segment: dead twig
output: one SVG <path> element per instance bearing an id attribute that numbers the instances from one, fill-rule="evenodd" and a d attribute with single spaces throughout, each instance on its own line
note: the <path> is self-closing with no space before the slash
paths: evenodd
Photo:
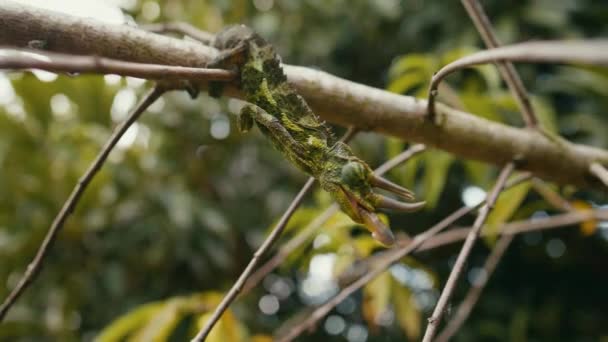
<path id="1" fill-rule="evenodd" d="M 304 196 L 308 193 L 314 183 L 315 178 L 310 177 L 284 213 L 279 221 L 270 234 L 256 251 L 245 269 L 214 311 L 212 315 L 203 327 L 191 341 L 194 342 L 200 342 L 205 340 L 211 331 L 211 330 L 238 295 L 243 289 L 247 280 L 253 272 L 260 261 L 261 257 L 265 254 L 280 236 L 293 214 L 297 209 L 303 200 Z M 350 140 L 357 132 L 356 128 L 350 127 L 344 135 L 341 140 L 346 142 Z"/>
<path id="2" fill-rule="evenodd" d="M 485 200 L 476 206 L 472 207 L 462 207 L 443 219 L 439 222 L 424 232 L 415 236 L 414 238 L 405 241 L 401 240 L 397 242 L 396 246 L 384 252 L 386 257 L 380 258 L 373 269 L 343 289 L 334 297 L 324 304 L 318 307 L 301 322 L 288 329 L 281 327 L 276 331 L 289 331 L 286 335 L 277 337 L 276 340 L 280 342 L 292 341 L 305 331 L 314 327 L 317 322 L 326 315 L 337 305 L 353 293 L 378 276 L 393 264 L 397 262 L 407 255 L 416 250 L 434 236 L 455 222 L 480 206 L 487 202 Z M 525 173 L 519 177 L 512 179 L 504 188 L 509 188 L 529 179 L 531 174 Z"/>
<path id="3" fill-rule="evenodd" d="M 427 111 L 430 115 L 435 112 L 435 103 L 438 85 L 445 77 L 454 72 L 472 66 L 503 61 L 516 62 L 547 63 L 573 63 L 604 66 L 608 65 L 608 40 L 582 40 L 580 41 L 553 41 L 533 42 L 508 45 L 478 52 L 457 60 L 441 68 L 433 77 L 429 88 L 428 107 Z"/>
<path id="4" fill-rule="evenodd" d="M 96 56 L 82 56 L 48 52 L 39 50 L 8 48 L 0 49 L 0 69 L 40 69 L 57 73 L 80 73 L 113 74 L 153 80 L 175 81 L 182 80 L 187 80 L 195 82 L 212 81 L 231 81 L 235 79 L 236 73 L 228 70 L 164 65 L 129 62 Z"/>
<path id="5" fill-rule="evenodd" d="M 338 210 L 338 206 L 334 204 L 329 207 L 296 235 L 279 248 L 278 252 L 255 272 L 251 276 L 246 283 L 243 289 L 242 294 L 248 293 L 252 289 L 270 273 L 277 267 L 282 264 L 285 259 L 296 249 L 306 242 L 310 240 L 326 221 L 330 219 Z M 424 151 L 426 147 L 421 144 L 416 144 L 407 149 L 407 150 L 392 158 L 377 168 L 374 173 L 380 176 L 392 169 L 405 162 L 415 155 Z"/>
<path id="6" fill-rule="evenodd" d="M 508 177 L 513 171 L 515 167 L 514 162 L 509 162 L 502 170 L 494 187 L 487 198 L 486 204 L 482 207 L 478 216 L 474 223 L 473 227 L 469 233 L 458 256 L 456 261 L 431 317 L 428 320 L 428 324 L 423 338 L 423 342 L 431 342 L 441 321 L 447 305 L 455 288 L 457 282 L 464 268 L 467 259 L 478 237 L 482 227 L 495 202 L 506 183 Z"/>
<path id="7" fill-rule="evenodd" d="M 517 102 L 526 126 L 533 129 L 539 125 L 538 119 L 531 105 L 528 93 L 513 64 L 509 62 L 498 62 L 497 66 L 500 73 L 505 82 L 515 98 Z M 488 48 L 495 48 L 501 45 L 492 28 L 492 26 L 481 4 L 476 0 L 463 0 L 461 1 L 469 16 L 472 20 L 477 30 L 480 34 L 485 44 Z"/>
<path id="8" fill-rule="evenodd" d="M 595 176 L 602 181 L 602 183 L 608 187 L 608 170 L 601 164 L 597 162 L 593 162 L 589 167 L 589 171 Z"/>
<path id="9" fill-rule="evenodd" d="M 41 269 L 44 261 L 52 245 L 67 219 L 74 210 L 80 198 L 93 178 L 103 165 L 113 148 L 128 129 L 151 104 L 165 92 L 171 90 L 166 87 L 158 85 L 147 94 L 133 109 L 126 120 L 121 123 L 114 132 L 86 171 L 81 177 L 66 201 L 52 223 L 34 258 L 30 263 L 22 277 L 4 301 L 0 307 L 0 323 L 9 310 L 32 282 Z"/>

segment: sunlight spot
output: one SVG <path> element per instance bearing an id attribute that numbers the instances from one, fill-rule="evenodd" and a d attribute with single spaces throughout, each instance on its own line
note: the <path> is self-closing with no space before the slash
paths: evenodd
<path id="1" fill-rule="evenodd" d="M 156 20 L 160 15 L 160 8 L 157 2 L 153 1 L 147 1 L 142 5 L 141 12 L 144 19 L 151 22 L 152 21 Z"/>
<path id="2" fill-rule="evenodd" d="M 262 11 L 266 11 L 270 10 L 273 6 L 274 5 L 274 1 L 272 0 L 253 0 L 253 3 L 257 10 Z"/>
<path id="3" fill-rule="evenodd" d="M 333 270 L 336 260 L 336 254 L 332 253 L 328 253 L 326 254 L 320 254 L 313 256 L 310 262 L 307 276 L 302 283 L 301 288 L 301 294 L 305 302 L 313 304 L 321 303 L 333 295 L 337 290 L 337 286 L 333 278 Z"/>
<path id="4" fill-rule="evenodd" d="M 119 85 L 122 78 L 122 76 L 113 74 L 107 74 L 103 76 L 104 78 L 104 82 L 109 86 Z"/>
<path id="5" fill-rule="evenodd" d="M 328 334 L 333 335 L 337 335 L 343 332 L 346 326 L 345 322 L 343 318 L 337 315 L 330 315 L 326 320 L 324 326 Z"/>
<path id="6" fill-rule="evenodd" d="M 148 111 L 151 113 L 156 113 L 154 114 L 160 113 L 162 112 L 165 106 L 165 102 L 164 98 L 160 97 L 149 106 L 147 110 Z"/>
<path id="7" fill-rule="evenodd" d="M 278 300 L 276 296 L 272 295 L 264 295 L 260 300 L 258 304 L 260 311 L 267 315 L 273 315 L 277 313 L 280 307 L 279 301 Z"/>
<path id="8" fill-rule="evenodd" d="M 212 120 L 210 130 L 211 136 L 216 139 L 220 140 L 224 139 L 229 136 L 230 130 L 230 124 L 228 119 L 223 115 L 218 115 Z"/>
<path id="9" fill-rule="evenodd" d="M 313 247 L 314 249 L 318 249 L 330 243 L 331 241 L 331 239 L 329 235 L 322 233 L 321 233 L 314 239 L 313 243 Z"/>
<path id="10" fill-rule="evenodd" d="M 136 139 L 139 128 L 139 124 L 137 123 L 133 123 L 135 124 L 131 125 L 120 139 L 117 144 L 117 148 L 120 149 L 127 149 L 132 146 Z"/>
<path id="11" fill-rule="evenodd" d="M 468 275 L 468 280 L 471 285 L 478 286 L 485 282 L 487 277 L 487 273 L 485 269 L 478 267 L 474 267 L 469 270 Z"/>
<path id="12" fill-rule="evenodd" d="M 16 97 L 13 86 L 12 85 L 8 78 L 2 73 L 0 73 L 0 105 L 7 105 L 15 101 Z"/>
<path id="13" fill-rule="evenodd" d="M 114 98 L 111 109 L 111 117 L 114 122 L 119 122 L 123 120 L 127 115 L 129 111 L 136 103 L 136 96 L 134 90 L 129 88 L 125 88 L 117 92 Z"/>
<path id="14" fill-rule="evenodd" d="M 55 117 L 59 119 L 68 119 L 72 117 L 71 112 L 71 103 L 69 99 L 65 94 L 60 93 L 52 96 L 50 102 L 51 109 Z"/>
<path id="15" fill-rule="evenodd" d="M 139 78 L 131 77 L 125 77 L 126 81 L 128 87 L 133 88 L 138 88 L 145 84 L 145 82 L 148 80 Z"/>
<path id="16" fill-rule="evenodd" d="M 479 187 L 475 186 L 468 186 L 462 191 L 461 198 L 464 204 L 468 207 L 472 207 L 476 206 L 484 200 L 486 196 L 486 192 Z"/>
<path id="17" fill-rule="evenodd" d="M 94 0 L 57 0 L 53 1 L 43 0 L 18 0 L 18 2 L 28 5 L 54 11 L 57 11 L 76 16 L 94 18 L 101 21 L 114 24 L 122 24 L 124 21 L 124 17 L 121 10 L 116 5 L 108 4 L 108 1 Z"/>
<path id="18" fill-rule="evenodd" d="M 19 121 L 24 121 L 26 117 L 25 109 L 24 109 L 23 105 L 19 102 L 13 102 L 6 106 L 6 111 L 8 115 Z"/>
<path id="19" fill-rule="evenodd" d="M 36 69 L 32 69 L 31 71 L 40 81 L 45 82 L 53 82 L 58 76 L 57 74 L 42 70 Z"/>
<path id="20" fill-rule="evenodd" d="M 548 241 L 546 245 L 546 251 L 548 255 L 552 258 L 558 258 L 562 256 L 565 252 L 566 250 L 566 246 L 564 243 L 561 239 L 553 238 Z"/>
<path id="21" fill-rule="evenodd" d="M 363 326 L 359 324 L 354 324 L 349 327 L 346 336 L 349 342 L 364 342 L 366 341 L 368 336 L 368 332 L 366 328 Z"/>

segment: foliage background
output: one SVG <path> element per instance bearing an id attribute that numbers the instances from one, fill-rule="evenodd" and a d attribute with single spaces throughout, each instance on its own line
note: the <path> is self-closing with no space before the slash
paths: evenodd
<path id="1" fill-rule="evenodd" d="M 0 340 L 90 340 L 131 309 L 133 326 L 126 330 L 132 339 L 184 339 L 200 315 L 214 306 L 220 293 L 231 285 L 269 229 L 307 178 L 283 160 L 257 132 L 241 136 L 233 127 L 239 102 L 224 99 L 218 102 L 202 94 L 196 101 L 176 92 L 154 105 L 123 141 L 91 185 L 57 241 L 41 275 L 0 328 Z M 213 32 L 230 23 L 246 23 L 274 43 L 287 63 L 316 67 L 354 81 L 422 97 L 431 74 L 448 61 L 482 48 L 476 31 L 458 1 L 338 0 L 131 1 L 120 2 L 127 21 L 148 22 L 184 21 Z M 0 297 L 5 297 L 29 262 L 57 211 L 112 129 L 149 85 L 139 80 L 97 76 L 58 76 L 11 72 L 0 76 Z M 459 340 L 608 341 L 608 272 L 608 226 L 606 222 L 542 233 L 529 233 L 516 239 L 459 336 Z M 253 292 L 238 302 L 217 339 L 246 340 L 256 334 L 261 340 L 291 316 L 336 290 L 329 276 L 347 269 L 349 263 L 379 250 L 362 230 L 338 215 L 329 222 L 313 247 L 303 248 Z M 408 258 L 334 311 L 307 340 L 392 341 L 417 339 L 459 248 L 450 246 Z M 550 65 L 520 65 L 519 69 L 545 126 L 573 141 L 608 148 L 608 118 L 603 110 L 608 103 L 608 74 L 606 70 Z M 413 234 L 426 228 L 463 204 L 468 195 L 490 187 L 496 168 L 431 150 L 390 174 L 393 179 L 412 188 L 432 204 L 423 214 L 389 216 L 393 229 Z M 603 1 L 487 1 L 483 3 L 503 42 L 549 39 L 605 37 L 608 33 L 608 5 Z M 493 67 L 482 67 L 452 75 L 443 100 L 502 123 L 522 126 L 517 109 Z M 557 212 L 527 187 L 503 201 L 496 223 Z M 352 142 L 357 153 L 374 166 L 403 150 L 404 142 L 366 132 Z M 316 191 L 296 216 L 288 234 L 293 235 L 329 204 L 329 197 Z M 561 194 L 583 206 L 606 205 L 606 193 L 562 187 Z M 465 291 L 492 245 L 491 239 L 476 248 L 454 306 Z M 260 312 L 261 303 L 279 303 L 278 311 Z"/>

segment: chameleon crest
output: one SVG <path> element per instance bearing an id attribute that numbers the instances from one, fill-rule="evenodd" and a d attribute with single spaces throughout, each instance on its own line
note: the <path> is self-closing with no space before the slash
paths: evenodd
<path id="1" fill-rule="evenodd" d="M 356 222 L 363 224 L 377 241 L 388 246 L 393 244 L 395 239 L 389 228 L 381 221 L 376 213 L 380 209 L 389 209 L 405 212 L 417 211 L 424 206 L 424 202 L 406 203 L 375 193 L 373 188 L 380 188 L 393 193 L 406 200 L 414 201 L 414 194 L 406 189 L 374 174 L 371 169 L 365 162 L 354 155 L 348 145 L 336 140 L 329 127 L 316 116 L 305 101 L 288 82 L 281 66 L 280 58 L 271 45 L 246 26 L 240 25 L 227 28 L 216 36 L 214 46 L 222 52 L 209 66 L 235 70 L 239 76 L 238 83 L 248 103 L 241 112 L 239 119 L 239 130 L 248 131 L 254 122 L 261 131 L 286 158 L 301 170 L 316 178 L 323 189 L 331 194 L 342 210 Z"/>

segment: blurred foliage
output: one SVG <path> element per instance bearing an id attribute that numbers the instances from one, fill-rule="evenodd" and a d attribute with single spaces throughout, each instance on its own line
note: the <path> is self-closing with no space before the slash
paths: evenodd
<path id="1" fill-rule="evenodd" d="M 257 131 L 244 136 L 235 132 L 234 118 L 241 104 L 235 100 L 216 101 L 202 94 L 196 101 L 181 93 L 171 93 L 159 100 L 128 133 L 88 189 L 56 242 L 40 276 L 0 327 L 0 341 L 83 340 L 185 340 L 200 327 L 307 177 L 282 160 Z M 135 0 L 121 2 L 126 19 L 137 23 L 184 21 L 213 32 L 231 23 L 246 23 L 276 45 L 286 63 L 316 67 L 352 80 L 413 96 L 424 97 L 431 74 L 444 64 L 483 48 L 476 32 L 458 1 L 421 0 L 253 0 L 175 1 Z M 0 75 L 0 299 L 4 298 L 26 268 L 57 211 L 113 129 L 150 84 L 131 78 L 12 72 Z M 608 338 L 608 322 L 605 262 L 608 256 L 608 227 L 605 222 L 584 222 L 579 228 L 525 234 L 514 242 L 457 340 L 595 341 Z M 218 325 L 211 341 L 269 341 L 271 333 L 291 317 L 304 317 L 310 307 L 330 297 L 354 275 L 367 271 L 381 247 L 343 214 L 336 213 L 253 292 L 239 299 Z M 391 341 L 418 340 L 459 248 L 456 244 L 406 258 L 338 306 L 305 340 Z M 544 127 L 574 142 L 608 148 L 608 118 L 603 111 L 608 103 L 608 73 L 607 69 L 548 65 L 517 65 Z M 410 187 L 430 203 L 425 213 L 384 216 L 398 234 L 417 234 L 464 204 L 479 201 L 496 178 L 497 168 L 475 161 L 463 160 L 442 151 L 428 150 L 388 174 L 393 180 Z M 517 2 L 482 1 L 503 43 L 538 39 L 591 38 L 607 36 L 608 3 L 597 0 L 529 0 Z M 522 127 L 516 104 L 493 66 L 483 66 L 452 74 L 440 89 L 440 100 L 491 120 Z M 501 195 L 487 227 L 497 232 L 503 222 L 547 216 L 559 212 L 525 184 Z M 362 132 L 352 144 L 357 154 L 375 166 L 403 151 L 409 142 Z M 282 242 L 298 234 L 332 203 L 326 193 L 316 190 L 294 217 Z M 553 186 L 580 211 L 607 203 L 605 192 Z M 451 305 L 457 305 L 493 244 L 477 246 Z M 471 225 L 474 216 L 458 223 Z"/>

